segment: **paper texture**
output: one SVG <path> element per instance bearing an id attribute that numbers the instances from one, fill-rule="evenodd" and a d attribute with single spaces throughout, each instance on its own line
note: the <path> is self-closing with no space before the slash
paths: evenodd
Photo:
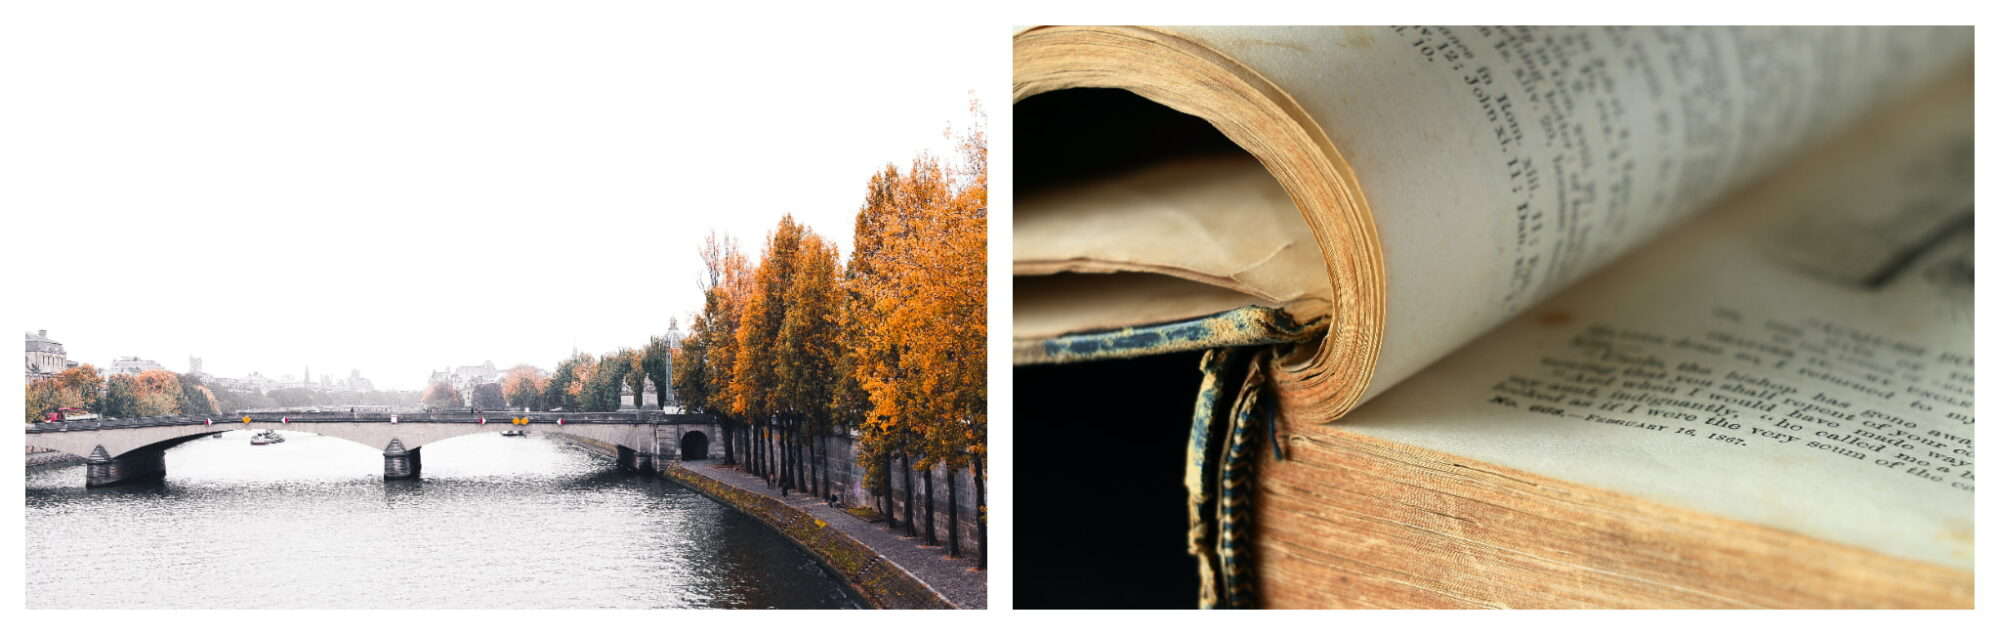
<path id="1" fill-rule="evenodd" d="M 1335 328 L 1380 329 L 1381 346 L 1364 397 L 1371 397 L 1783 163 L 1807 147 L 1845 129 L 1871 108 L 1921 87 L 1970 54 L 1970 28 L 1382 27 L 1177 27 L 1169 29 L 1221 52 L 1288 93 L 1351 166 L 1372 211 L 1386 269 L 1386 319 L 1380 325 L 1335 321 Z M 1136 195 L 1113 184 L 1091 198 L 1107 209 L 1063 225 L 1024 201 L 1024 238 L 1017 238 L 1018 274 L 1116 269 L 1179 272 L 1267 301 L 1309 285 L 1310 276 L 1276 274 L 1294 260 L 1295 226 L 1267 236 L 1263 218 L 1298 208 L 1275 196 L 1248 196 L 1228 211 L 1246 220 L 1234 224 L 1171 202 Z M 1037 322 L 1063 329 L 1060 319 Z"/>
<path id="2" fill-rule="evenodd" d="M 1305 320 L 1325 315 L 1330 292 L 1318 245 L 1294 205 L 1265 169 L 1246 153 L 1233 157 L 1206 157 L 1172 161 L 1083 186 L 1055 189 L 1016 201 L 1014 262 L 1015 276 L 1043 276 L 1056 273 L 1142 273 L 1176 277 L 1215 288 L 1203 290 L 1127 275 L 1064 276 L 1060 281 L 1017 278 L 1016 340 L 1202 316 L 1251 303 L 1288 310 Z M 1217 302 L 1182 301 L 1189 293 L 1212 298 Z"/>
<path id="3" fill-rule="evenodd" d="M 1971 570 L 1973 478 L 1970 72 L 1957 90 L 1890 125 L 1875 126 L 1673 233 L 1494 331 L 1354 412 L 1341 423 L 1348 430 L 1900 556 Z M 1812 264 L 1830 257 L 1800 257 L 1817 249 L 1843 253 L 1870 238 L 1907 254 L 1898 267 L 1861 278 L 1832 274 Z M 1860 218 L 1839 241 L 1793 231 L 1803 222 L 1830 227 L 1835 218 Z M 1909 241 L 1906 231 L 1876 232 L 1885 223 L 1944 227 L 1926 240 Z M 1964 224 L 1938 221 L 1952 212 L 1968 216 Z"/>

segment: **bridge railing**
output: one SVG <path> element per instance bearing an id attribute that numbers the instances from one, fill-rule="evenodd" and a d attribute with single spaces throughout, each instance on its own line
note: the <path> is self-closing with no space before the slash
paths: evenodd
<path id="1" fill-rule="evenodd" d="M 25 431 L 31 433 L 85 430 L 130 428 L 175 425 L 205 424 L 210 420 L 220 423 L 235 421 L 216 417 L 180 415 L 127 418 L 98 418 L 82 420 L 67 420 L 55 422 L 37 421 Z"/>
<path id="2" fill-rule="evenodd" d="M 128 418 L 105 418 L 33 423 L 26 429 L 27 433 L 41 433 L 166 426 L 205 425 L 211 421 L 215 424 L 243 424 L 246 416 L 250 418 L 249 425 L 295 423 L 386 423 L 393 414 L 395 423 L 439 423 L 476 424 L 483 417 L 488 425 L 508 425 L 518 418 L 530 424 L 629 424 L 707 421 L 707 415 L 670 414 L 658 411 L 594 412 L 479 412 L 466 409 L 455 409 L 441 412 L 419 413 L 268 413 L 244 412 L 210 416 L 180 415 Z"/>

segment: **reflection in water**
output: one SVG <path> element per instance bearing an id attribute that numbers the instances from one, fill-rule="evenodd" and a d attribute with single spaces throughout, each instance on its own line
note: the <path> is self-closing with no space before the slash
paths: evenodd
<path id="1" fill-rule="evenodd" d="M 504 438 L 496 434 L 456 438 L 426 447 L 423 480 L 383 481 L 381 452 L 338 439 L 291 432 L 285 444 L 251 447 L 248 432 L 231 432 L 220 438 L 203 438 L 168 451 L 165 481 L 85 491 L 81 466 L 27 474 L 27 605 L 31 608 L 338 608 L 855 607 L 855 597 L 808 554 L 757 521 L 669 481 L 617 471 L 612 462 L 538 437 Z"/>

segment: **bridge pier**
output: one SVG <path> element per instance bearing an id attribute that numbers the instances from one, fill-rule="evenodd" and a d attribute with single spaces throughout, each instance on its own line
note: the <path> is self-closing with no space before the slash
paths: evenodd
<path id="1" fill-rule="evenodd" d="M 165 476 L 164 459 L 164 449 L 139 448 L 114 458 L 100 444 L 86 459 L 86 488 L 111 486 L 125 483 L 161 479 Z"/>
<path id="2" fill-rule="evenodd" d="M 399 439 L 392 439 L 384 451 L 384 480 L 412 479 L 421 478 L 421 448 L 406 449 Z"/>
<path id="3" fill-rule="evenodd" d="M 628 470 L 649 473 L 654 472 L 657 464 L 656 457 L 654 453 L 635 450 L 624 446 L 617 446 L 618 456 L 617 462 L 620 468 Z"/>

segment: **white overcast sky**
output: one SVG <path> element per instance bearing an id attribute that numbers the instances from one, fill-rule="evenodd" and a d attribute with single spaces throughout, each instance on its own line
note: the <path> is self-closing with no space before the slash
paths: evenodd
<path id="1" fill-rule="evenodd" d="M 133 354 L 183 372 L 194 354 L 216 375 L 360 372 L 384 388 L 418 389 L 430 369 L 485 362 L 551 366 L 574 347 L 592 353 L 639 344 L 699 307 L 696 246 L 711 228 L 735 235 L 752 254 L 787 211 L 847 249 L 867 178 L 887 162 L 905 163 L 919 150 L 948 153 L 945 126 L 963 127 L 974 88 L 990 114 L 1005 75 L 1007 26 L 961 20 L 925 26 L 826 26 L 820 15 L 771 15 L 772 23 L 719 20 L 627 5 L 595 11 L 575 4 L 414 6 L 328 3 L 324 12 L 241 3 L 201 7 L 139 3 L 109 12 L 59 3 L 7 29 L 7 152 L 0 187 L 7 189 L 20 329 L 46 329 L 77 360 L 100 365 Z"/>

